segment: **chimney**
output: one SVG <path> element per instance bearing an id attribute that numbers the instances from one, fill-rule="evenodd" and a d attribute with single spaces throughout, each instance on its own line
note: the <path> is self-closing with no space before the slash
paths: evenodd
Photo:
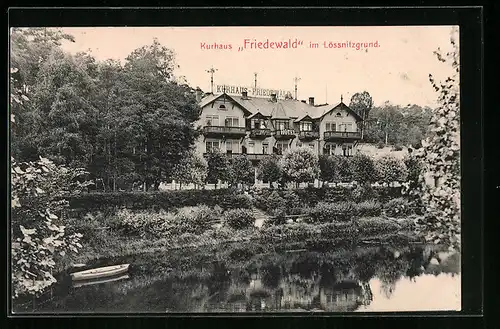
<path id="1" fill-rule="evenodd" d="M 246 99 L 248 96 L 247 97 L 248 93 L 247 91 L 243 91 L 242 94 L 242 98 Z"/>
<path id="2" fill-rule="evenodd" d="M 314 97 L 309 97 L 309 105 L 314 106 Z"/>
<path id="3" fill-rule="evenodd" d="M 196 101 L 199 103 L 201 101 L 203 93 L 201 89 L 198 87 L 197 86 L 195 93 L 196 97 Z"/>
<path id="4" fill-rule="evenodd" d="M 272 102 L 276 102 L 277 100 L 277 94 L 276 93 L 272 93 L 271 96 L 271 100 Z"/>

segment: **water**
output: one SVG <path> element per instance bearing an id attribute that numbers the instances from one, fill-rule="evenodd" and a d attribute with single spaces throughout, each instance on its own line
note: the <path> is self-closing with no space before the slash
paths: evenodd
<path id="1" fill-rule="evenodd" d="M 396 248 L 392 247 L 333 248 L 324 252 L 308 250 L 289 250 L 246 243 L 231 245 L 215 250 L 186 250 L 158 254 L 140 255 L 98 262 L 92 266 L 126 263 L 131 264 L 129 273 L 103 283 L 75 284 L 66 275 L 62 275 L 59 282 L 45 295 L 34 302 L 21 305 L 19 301 L 14 304 L 15 313 L 33 312 L 38 313 L 100 313 L 125 312 L 129 313 L 226 312 L 352 312 L 460 310 L 460 258 L 458 253 L 448 252 L 446 247 L 410 246 Z"/>

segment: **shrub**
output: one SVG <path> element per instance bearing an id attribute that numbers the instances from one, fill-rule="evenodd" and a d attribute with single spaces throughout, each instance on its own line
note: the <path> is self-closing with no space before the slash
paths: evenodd
<path id="1" fill-rule="evenodd" d="M 383 149 L 385 146 L 386 145 L 382 142 L 380 142 L 377 144 L 377 148 L 379 149 Z"/>
<path id="2" fill-rule="evenodd" d="M 253 201 L 251 197 L 249 195 L 245 194 L 236 194 L 238 195 L 234 195 L 234 197 L 229 199 L 228 202 L 223 202 L 220 206 L 225 209 L 238 208 L 250 209 L 253 205 Z M 228 203 L 231 202 L 231 204 Z"/>
<path id="3" fill-rule="evenodd" d="M 253 214 L 250 210 L 244 209 L 234 209 L 228 210 L 223 214 L 225 224 L 234 229 L 244 229 L 252 226 L 255 222 L 255 218 Z"/>
<path id="4" fill-rule="evenodd" d="M 186 207 L 179 209 L 175 215 L 173 220 L 176 225 L 177 232 L 182 232 L 186 233 L 199 234 L 203 233 L 211 228 L 211 221 L 218 219 L 219 215 L 212 209 L 207 206 L 200 206 L 198 207 Z"/>
<path id="5" fill-rule="evenodd" d="M 361 235 L 385 234 L 390 233 L 395 233 L 399 231 L 401 227 L 396 221 L 385 218 L 377 217 L 372 217 L 370 218 L 361 218 L 356 220 L 356 224 Z"/>
<path id="6" fill-rule="evenodd" d="M 228 169 L 227 178 L 228 182 L 232 185 L 242 184 L 244 186 L 249 186 L 254 184 L 255 176 L 255 172 L 252 164 L 250 160 L 244 155 L 239 155 L 229 160 L 229 165 Z"/>
<path id="7" fill-rule="evenodd" d="M 352 172 L 354 182 L 355 181 L 362 184 L 375 182 L 377 179 L 377 174 L 374 162 L 372 158 L 366 155 L 362 154 L 357 154 L 350 159 L 350 165 Z"/>
<path id="8" fill-rule="evenodd" d="M 352 188 L 338 187 L 334 187 L 336 188 L 328 188 L 324 193 L 324 198 L 323 198 L 325 202 L 338 202 L 343 201 L 352 200 Z"/>
<path id="9" fill-rule="evenodd" d="M 410 203 L 407 199 L 403 198 L 397 198 L 391 200 L 385 204 L 384 209 L 386 215 L 392 217 L 404 217 L 409 215 L 413 213 L 413 210 Z"/>
<path id="10" fill-rule="evenodd" d="M 385 183 L 389 185 L 394 182 L 401 182 L 406 181 L 408 175 L 408 171 L 404 162 L 391 156 L 384 156 L 376 162 L 377 176 L 378 180 Z"/>
<path id="11" fill-rule="evenodd" d="M 308 182 L 313 180 L 319 176 L 319 162 L 317 154 L 314 151 L 307 147 L 298 147 L 300 148 L 291 149 L 285 152 L 279 163 L 283 171 L 283 176 L 285 180 L 297 183 Z"/>
<path id="12" fill-rule="evenodd" d="M 271 183 L 280 181 L 282 177 L 282 169 L 279 163 L 279 157 L 274 155 L 266 157 L 259 163 L 257 171 L 258 179 L 265 181 L 267 181 Z"/>
<path id="13" fill-rule="evenodd" d="M 335 180 L 336 176 L 337 158 L 329 155 L 324 154 L 326 155 L 321 155 L 319 156 L 320 178 L 323 182 L 332 182 Z"/>
<path id="14" fill-rule="evenodd" d="M 226 154 L 225 154 L 218 151 L 214 152 L 208 152 L 206 156 L 207 160 L 207 168 L 206 183 L 213 183 L 217 184 L 218 180 L 224 181 L 228 178 L 229 168 L 229 160 Z"/>
<path id="15" fill-rule="evenodd" d="M 380 215 L 382 211 L 382 204 L 374 200 L 370 200 L 368 201 L 364 201 L 355 205 L 355 212 L 357 216 L 365 217 L 378 216 Z"/>
<path id="16" fill-rule="evenodd" d="M 143 238 L 159 238 L 167 236 L 173 233 L 177 234 L 179 230 L 176 221 L 176 214 L 172 212 L 158 211 L 160 212 L 148 211 L 131 211 L 127 209 L 119 210 L 119 211 L 111 217 L 116 224 L 115 224 L 118 228 L 123 230 L 128 234 L 132 234 L 137 235 Z M 107 225 L 106 221 L 100 225 Z"/>
<path id="17" fill-rule="evenodd" d="M 393 148 L 394 151 L 402 151 L 403 149 L 402 145 L 398 144 L 395 144 Z"/>
<path id="18" fill-rule="evenodd" d="M 347 222 L 342 222 L 324 223 L 317 226 L 318 229 L 321 233 L 321 237 L 333 240 L 340 239 L 348 241 L 356 238 L 357 234 L 356 225 L 351 221 Z"/>
<path id="19" fill-rule="evenodd" d="M 226 189 L 221 189 L 217 190 L 191 190 L 169 191 L 139 192 L 110 192 L 88 193 L 68 197 L 70 203 L 70 207 L 74 209 L 101 210 L 113 208 L 146 209 L 157 208 L 167 210 L 172 210 L 180 207 L 195 206 L 203 204 L 209 206 L 219 205 L 225 209 L 251 207 L 251 202 L 246 200 L 242 201 L 247 197 Z"/>
<path id="20" fill-rule="evenodd" d="M 378 199 L 379 195 L 373 187 L 369 184 L 364 184 L 360 185 L 356 185 L 351 191 L 351 198 L 356 202 L 362 202 L 368 200 L 374 199 Z"/>
<path id="21" fill-rule="evenodd" d="M 173 168 L 172 178 L 177 182 L 181 184 L 187 184 L 192 183 L 196 185 L 203 185 L 206 180 L 208 172 L 208 164 L 205 158 L 198 155 L 192 151 L 189 151 L 185 156 L 181 158 L 180 162 Z"/>
<path id="22" fill-rule="evenodd" d="M 334 181 L 337 182 L 348 182 L 352 181 L 353 177 L 353 169 L 351 163 L 351 162 L 348 157 L 337 155 L 335 155 L 331 157 L 333 157 L 336 164 L 335 178 Z"/>
<path id="23" fill-rule="evenodd" d="M 337 221 L 346 221 L 350 220 L 353 214 L 354 207 L 352 203 L 348 202 L 330 203 L 320 202 L 314 207 L 310 209 L 306 222 L 313 223 L 323 223 Z"/>

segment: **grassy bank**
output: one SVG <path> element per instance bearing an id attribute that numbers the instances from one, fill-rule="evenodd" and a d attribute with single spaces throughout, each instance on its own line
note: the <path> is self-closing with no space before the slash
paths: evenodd
<path id="1" fill-rule="evenodd" d="M 191 208 L 175 213 L 177 214 L 146 211 L 136 212 L 122 211 L 109 216 L 98 214 L 93 216 L 87 215 L 84 219 L 74 223 L 83 234 L 83 249 L 73 259 L 65 259 L 57 270 L 61 272 L 75 263 L 86 263 L 100 259 L 113 258 L 136 254 L 151 253 L 190 248 L 211 247 L 222 249 L 222 245 L 250 242 L 270 246 L 274 249 L 286 244 L 286 248 L 297 249 L 303 248 L 321 250 L 343 245 L 402 244 L 418 241 L 414 237 L 412 229 L 412 219 L 402 220 L 380 216 L 359 218 L 341 222 L 311 223 L 288 223 L 264 226 L 260 229 L 248 224 L 235 223 L 235 213 L 231 212 L 231 217 L 220 214 L 215 214 L 223 219 L 216 224 L 200 225 L 200 213 L 210 214 L 215 211 L 202 208 Z M 132 231 L 130 226 L 131 221 L 135 223 Z M 246 213 L 237 217 L 250 216 Z M 143 221 L 138 225 L 134 220 Z M 181 222 L 174 226 L 176 220 Z"/>

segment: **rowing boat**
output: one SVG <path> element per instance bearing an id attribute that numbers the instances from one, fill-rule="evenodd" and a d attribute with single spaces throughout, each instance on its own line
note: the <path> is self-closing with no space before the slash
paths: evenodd
<path id="1" fill-rule="evenodd" d="M 91 285 L 113 282 L 122 280 L 126 279 L 130 279 L 129 274 L 119 276 L 115 277 L 106 278 L 95 280 L 80 280 L 73 283 L 73 287 L 78 288 L 76 287 L 81 287 Z"/>
<path id="2" fill-rule="evenodd" d="M 72 280 L 76 281 L 77 280 L 83 280 L 96 279 L 113 276 L 127 272 L 130 264 L 123 264 L 121 265 L 109 266 L 72 273 L 71 276 Z"/>

